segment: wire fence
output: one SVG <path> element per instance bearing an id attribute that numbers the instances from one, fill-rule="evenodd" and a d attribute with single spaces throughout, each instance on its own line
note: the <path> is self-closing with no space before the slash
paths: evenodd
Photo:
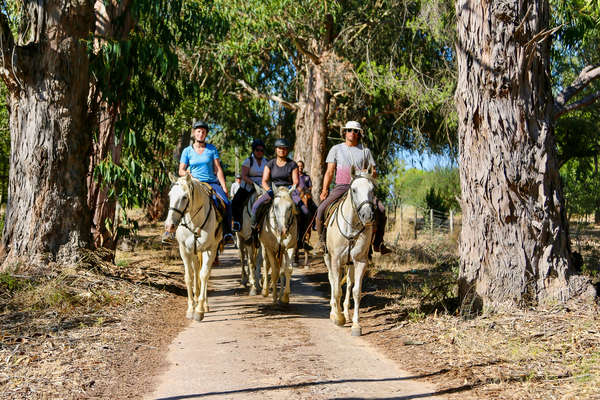
<path id="1" fill-rule="evenodd" d="M 419 206 L 407 204 L 401 204 L 394 206 L 389 206 L 387 209 L 388 222 L 386 226 L 387 235 L 388 239 L 396 243 L 402 239 L 418 239 L 426 235 L 433 238 L 441 235 L 445 235 L 451 237 L 458 237 L 461 227 L 461 215 L 453 210 L 446 212 L 433 209 L 427 209 Z"/>

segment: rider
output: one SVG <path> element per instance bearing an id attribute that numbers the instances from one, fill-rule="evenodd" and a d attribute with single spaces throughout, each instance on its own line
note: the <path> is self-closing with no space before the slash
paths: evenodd
<path id="1" fill-rule="evenodd" d="M 289 188 L 293 185 L 298 185 L 298 167 L 295 161 L 287 157 L 289 150 L 289 142 L 284 138 L 280 138 L 275 141 L 274 145 L 276 150 L 276 158 L 270 160 L 265 166 L 262 181 L 262 186 L 267 192 L 260 196 L 254 203 L 252 209 L 252 217 L 251 221 L 253 230 L 253 237 L 257 237 L 257 224 L 264 211 L 274 197 L 274 193 L 270 186 L 271 181 L 274 187 L 284 186 Z M 296 205 L 299 201 L 299 197 L 296 190 L 292 194 L 292 199 Z"/>
<path id="2" fill-rule="evenodd" d="M 342 129 L 342 135 L 345 141 L 332 147 L 329 152 L 326 159 L 327 167 L 320 196 L 321 202 L 317 210 L 316 225 L 319 236 L 319 242 L 315 251 L 321 253 L 325 250 L 325 241 L 323 225 L 324 213 L 332 203 L 343 196 L 350 189 L 352 167 L 358 169 L 373 168 L 373 177 L 376 177 L 375 164 L 371 151 L 358 142 L 364 132 L 359 122 L 349 120 Z M 383 237 L 386 220 L 385 208 L 381 202 L 375 198 L 377 207 L 375 207 L 375 233 L 373 243 L 374 250 L 383 254 L 391 252 L 383 243 Z M 329 194 L 329 186 L 333 179 L 334 173 L 336 178 L 334 189 Z"/>
<path id="3" fill-rule="evenodd" d="M 233 231 L 237 232 L 241 230 L 242 217 L 244 204 L 251 194 L 255 191 L 254 184 L 262 185 L 262 179 L 265 167 L 268 160 L 264 157 L 265 149 L 265 143 L 260 139 L 254 139 L 252 143 L 252 152 L 250 156 L 243 161 L 241 168 L 241 187 L 232 199 L 233 221 Z"/>
<path id="4" fill-rule="evenodd" d="M 194 178 L 202 182 L 208 183 L 217 195 L 222 199 L 226 206 L 226 218 L 224 225 L 225 241 L 232 240 L 231 229 L 231 203 L 227 196 L 227 188 L 224 173 L 221 165 L 218 151 L 214 145 L 205 143 L 209 128 L 207 123 L 203 121 L 195 121 L 192 127 L 192 135 L 194 139 L 194 143 L 183 150 L 180 160 L 179 169 L 179 175 L 184 176 L 189 173 Z"/>
<path id="5" fill-rule="evenodd" d="M 298 248 L 303 248 L 308 251 L 312 249 L 305 240 L 304 236 L 306 233 L 309 239 L 311 231 L 308 228 L 312 221 L 315 213 L 318 208 L 312 199 L 311 193 L 312 187 L 312 182 L 310 177 L 304 170 L 304 162 L 300 160 L 297 162 L 299 174 L 299 181 L 297 189 L 302 199 L 307 199 L 301 201 L 298 205 L 298 207 L 302 213 L 301 218 L 299 218 L 299 233 Z"/>

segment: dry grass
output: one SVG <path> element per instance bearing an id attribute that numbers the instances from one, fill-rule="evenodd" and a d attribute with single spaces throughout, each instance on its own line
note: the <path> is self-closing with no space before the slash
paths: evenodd
<path id="1" fill-rule="evenodd" d="M 143 251 L 117 254 L 117 265 L 104 263 L 91 253 L 86 262 L 76 266 L 56 266 L 50 270 L 59 272 L 43 275 L 11 273 L 0 274 L 0 398 L 22 399 L 69 398 L 138 398 L 147 390 L 154 371 L 161 366 L 163 350 L 186 322 L 176 310 L 184 309 L 185 299 L 172 293 L 184 292 L 178 260 L 170 257 L 171 250 L 162 249 L 155 238 L 155 232 L 145 230 L 138 240 L 138 247 L 148 249 Z M 139 258 L 146 260 L 144 265 L 135 262 Z"/>
<path id="2" fill-rule="evenodd" d="M 439 236 L 429 243 L 425 237 L 418 241 L 400 240 L 393 256 L 376 259 L 365 285 L 365 295 L 361 305 L 366 308 L 365 319 L 368 340 L 383 348 L 388 355 L 413 372 L 428 377 L 441 388 L 441 393 L 453 398 L 552 399 L 600 399 L 600 342 L 599 307 L 595 304 L 573 304 L 516 311 L 510 314 L 468 315 L 458 302 L 456 284 L 458 265 L 456 241 Z M 596 255 L 597 237 L 588 237 L 586 242 L 594 251 L 584 252 L 584 264 L 590 269 L 598 268 Z"/>

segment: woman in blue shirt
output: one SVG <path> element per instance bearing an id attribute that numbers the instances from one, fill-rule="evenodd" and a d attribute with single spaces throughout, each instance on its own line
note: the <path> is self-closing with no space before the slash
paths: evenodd
<path id="1" fill-rule="evenodd" d="M 219 153 L 214 145 L 206 143 L 206 139 L 208 132 L 208 126 L 206 122 L 198 121 L 192 125 L 192 135 L 194 139 L 194 143 L 183 150 L 181 157 L 178 171 L 180 176 L 184 176 L 189 173 L 192 177 L 209 184 L 226 205 L 226 219 L 224 229 L 226 239 L 231 236 L 231 203 L 228 198 L 228 193 L 223 170 L 220 163 Z"/>

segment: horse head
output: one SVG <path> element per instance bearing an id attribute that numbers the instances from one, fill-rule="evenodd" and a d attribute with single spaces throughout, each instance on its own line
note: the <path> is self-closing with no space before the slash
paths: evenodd
<path id="1" fill-rule="evenodd" d="M 275 190 L 272 208 L 276 225 L 275 229 L 283 236 L 287 235 L 289 229 L 293 223 L 296 211 L 294 203 L 290 194 L 295 190 L 295 185 L 288 189 L 284 187 L 280 187 Z"/>
<path id="2" fill-rule="evenodd" d="M 169 232 L 174 232 L 181 221 L 182 218 L 188 210 L 191 202 L 192 182 L 192 177 L 187 173 L 186 175 L 177 179 L 173 177 L 170 178 L 173 184 L 169 194 L 169 209 L 165 223 L 165 230 Z"/>
<path id="3" fill-rule="evenodd" d="M 375 204 L 375 183 L 373 178 L 372 169 L 356 171 L 352 168 L 352 179 L 349 191 L 352 204 L 354 210 L 357 214 L 361 222 L 366 225 L 373 222 L 375 214 L 374 212 Z"/>

